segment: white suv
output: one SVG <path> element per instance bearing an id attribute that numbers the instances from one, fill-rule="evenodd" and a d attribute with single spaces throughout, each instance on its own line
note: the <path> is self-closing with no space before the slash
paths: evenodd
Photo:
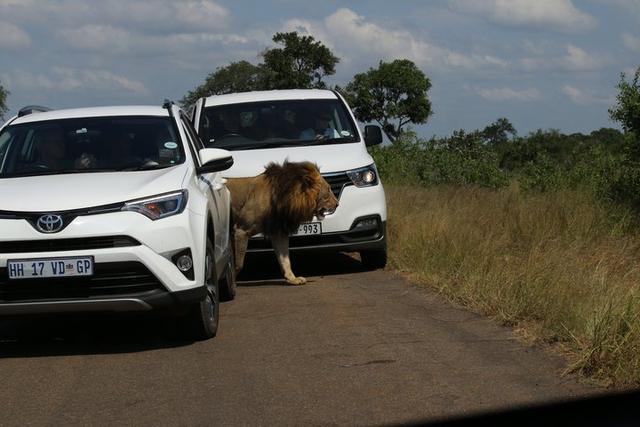
<path id="1" fill-rule="evenodd" d="M 28 107 L 0 128 L 0 317 L 46 313 L 97 311 L 142 311 L 166 309 L 179 317 L 190 335 L 198 340 L 216 336 L 220 299 L 231 299 L 235 294 L 233 256 L 230 235 L 230 195 L 219 172 L 233 165 L 232 154 L 225 150 L 205 148 L 182 110 L 168 101 L 164 106 L 103 107 L 49 111 Z"/>
<path id="2" fill-rule="evenodd" d="M 232 150 L 235 161 L 234 166 L 223 174 L 227 177 L 251 177 L 262 173 L 266 164 L 273 161 L 311 161 L 316 163 L 339 201 L 339 208 L 321 222 L 316 219 L 311 224 L 301 226 L 296 234 L 290 238 L 291 250 L 326 250 L 359 252 L 364 265 L 369 268 L 383 268 L 387 259 L 386 234 L 386 211 L 385 194 L 372 157 L 368 153 L 366 147 L 383 142 L 380 127 L 367 125 L 363 135 L 348 105 L 339 93 L 327 90 L 273 90 L 212 96 L 197 100 L 192 115 L 192 120 L 206 146 Z M 271 251 L 270 245 L 262 236 L 255 236 L 249 243 L 248 252 Z"/>

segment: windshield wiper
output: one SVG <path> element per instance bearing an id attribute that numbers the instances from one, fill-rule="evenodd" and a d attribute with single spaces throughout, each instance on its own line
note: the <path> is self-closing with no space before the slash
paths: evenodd
<path id="1" fill-rule="evenodd" d="M 127 167 L 118 170 L 121 171 L 138 171 L 149 170 L 162 169 L 170 167 L 175 166 L 174 164 L 167 164 L 163 165 L 157 164 L 142 164 L 144 165 L 139 165 Z"/>
<path id="2" fill-rule="evenodd" d="M 46 169 L 20 172 L 4 174 L 0 178 L 15 178 L 19 177 L 42 176 L 48 175 L 69 174 L 87 173 L 104 172 L 113 172 L 117 171 L 116 169 L 106 168 L 101 168 L 99 169 L 94 168 L 90 169 L 72 169 L 50 170 Z"/>
<path id="3" fill-rule="evenodd" d="M 344 142 L 354 142 L 354 137 L 341 137 L 339 138 L 316 139 L 310 140 L 298 140 L 276 141 L 271 142 L 242 145 L 235 145 L 223 148 L 234 150 L 261 149 L 264 148 L 272 148 L 296 146 L 307 146 L 322 145 L 327 143 Z"/>
<path id="4" fill-rule="evenodd" d="M 327 142 L 331 143 L 336 142 L 345 143 L 354 142 L 356 138 L 352 137 L 337 137 L 333 138 L 327 138 L 319 140 L 319 142 L 327 143 Z"/>

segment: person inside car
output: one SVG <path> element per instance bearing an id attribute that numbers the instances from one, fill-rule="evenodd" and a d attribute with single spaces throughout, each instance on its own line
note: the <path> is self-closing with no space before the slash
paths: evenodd
<path id="1" fill-rule="evenodd" d="M 321 109 L 313 114 L 313 123 L 308 127 L 301 131 L 299 139 L 303 140 L 324 139 L 340 138 L 339 132 L 331 126 L 331 122 L 332 118 L 330 113 Z"/>
<path id="2" fill-rule="evenodd" d="M 35 136 L 35 146 L 38 156 L 37 160 L 33 163 L 36 168 L 54 169 L 64 169 L 70 166 L 69 162 L 66 156 L 66 144 L 63 132 L 61 128 L 52 126 L 40 129 Z"/>
<path id="3" fill-rule="evenodd" d="M 42 128 L 36 132 L 34 140 L 37 156 L 36 161 L 30 165 L 37 169 L 44 169 L 61 170 L 73 168 L 78 169 L 86 169 L 95 167 L 96 163 L 96 157 L 89 153 L 84 152 L 73 162 L 67 150 L 67 142 L 64 132 L 60 127 L 54 126 L 48 126 Z"/>

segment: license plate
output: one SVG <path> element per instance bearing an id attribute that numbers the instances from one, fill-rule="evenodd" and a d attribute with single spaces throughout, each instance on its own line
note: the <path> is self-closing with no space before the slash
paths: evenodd
<path id="1" fill-rule="evenodd" d="M 46 278 L 64 277 L 87 276 L 93 275 L 93 271 L 94 261 L 93 257 L 74 257 L 70 258 L 59 258 L 39 259 L 17 260 L 9 260 L 7 263 L 7 268 L 9 279 L 23 279 Z"/>
<path id="2" fill-rule="evenodd" d="M 291 234 L 295 236 L 300 235 L 318 235 L 322 234 L 321 223 L 319 222 L 313 222 L 311 223 L 306 223 L 300 224 L 298 230 Z"/>

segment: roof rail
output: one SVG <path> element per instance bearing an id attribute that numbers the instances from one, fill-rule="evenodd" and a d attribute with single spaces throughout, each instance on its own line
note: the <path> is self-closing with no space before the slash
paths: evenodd
<path id="1" fill-rule="evenodd" d="M 24 107 L 19 110 L 17 116 L 20 117 L 31 114 L 39 112 L 43 112 L 50 111 L 53 109 L 47 107 L 35 105 L 29 105 Z"/>

